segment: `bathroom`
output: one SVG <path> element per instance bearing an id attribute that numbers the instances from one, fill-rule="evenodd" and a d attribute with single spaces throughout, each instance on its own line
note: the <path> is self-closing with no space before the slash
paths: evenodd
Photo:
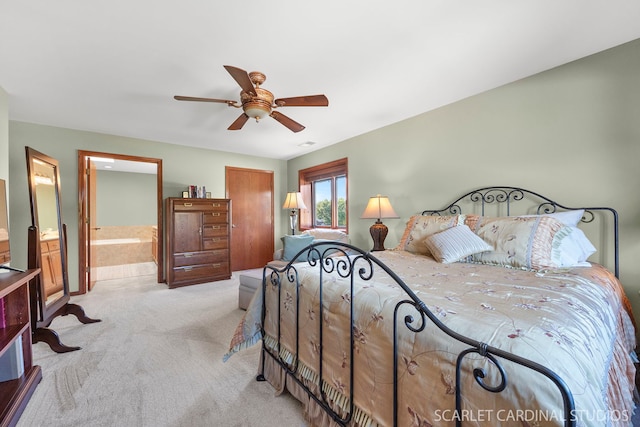
<path id="1" fill-rule="evenodd" d="M 96 280 L 105 280 L 157 274 L 157 212 L 156 174 L 155 165 L 151 168 L 138 168 L 139 162 L 131 162 L 133 167 L 126 171 L 112 171 L 104 166 L 109 166 L 109 162 L 103 162 L 98 159 L 93 159 L 97 167 L 96 194 L 96 225 L 91 242 L 91 249 L 94 255 L 93 273 Z"/>

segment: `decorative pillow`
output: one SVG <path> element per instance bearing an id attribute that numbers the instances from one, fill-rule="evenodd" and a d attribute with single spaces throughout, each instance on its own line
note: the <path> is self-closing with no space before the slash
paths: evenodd
<path id="1" fill-rule="evenodd" d="M 431 235 L 425 239 L 425 243 L 428 249 L 436 260 L 443 263 L 451 263 L 474 254 L 493 250 L 493 247 L 488 244 L 478 236 L 466 225 L 462 224 Z"/>
<path id="2" fill-rule="evenodd" d="M 494 247 L 493 252 L 485 252 L 472 255 L 472 261 L 487 264 L 491 264 L 536 270 L 548 268 L 555 268 L 560 267 L 560 263 L 553 257 L 554 237 L 565 227 L 561 222 L 554 218 L 546 216 L 536 216 L 532 217 L 478 217 L 472 230 L 486 242 Z"/>
<path id="3" fill-rule="evenodd" d="M 314 237 L 310 235 L 301 234 L 299 235 L 285 235 L 283 238 L 283 254 L 282 259 L 285 261 L 292 261 L 296 254 L 306 247 L 311 244 L 314 239 Z M 298 262 L 307 260 L 307 255 L 308 254 L 304 253 L 294 260 Z"/>
<path id="4" fill-rule="evenodd" d="M 444 216 L 432 215 L 414 215 L 409 220 L 402 237 L 399 243 L 394 250 L 398 250 L 410 252 L 416 254 L 428 255 L 429 252 L 425 244 L 425 239 L 429 236 L 436 233 L 464 223 L 465 215 Z"/>

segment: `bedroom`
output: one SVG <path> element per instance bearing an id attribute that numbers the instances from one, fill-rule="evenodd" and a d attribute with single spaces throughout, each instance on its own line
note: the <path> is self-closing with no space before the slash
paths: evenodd
<path id="1" fill-rule="evenodd" d="M 401 219 L 384 221 L 390 228 L 386 246 L 397 244 L 408 216 L 428 206 L 437 206 L 449 200 L 452 194 L 461 193 L 480 184 L 509 184 L 533 189 L 565 202 L 579 204 L 587 200 L 594 205 L 616 206 L 621 215 L 621 277 L 635 310 L 639 316 L 640 266 L 634 261 L 640 250 L 640 208 L 636 194 L 640 173 L 636 164 L 640 154 L 640 126 L 636 118 L 640 116 L 640 86 L 637 79 L 640 62 L 640 42 L 637 40 L 446 106 L 287 161 L 175 146 L 143 140 L 15 121 L 11 121 L 11 93 L 2 93 L 3 128 L 7 132 L 2 137 L 3 162 L 0 167 L 3 176 L 9 178 L 13 230 L 26 230 L 28 220 L 20 215 L 28 206 L 24 168 L 24 145 L 31 145 L 59 159 L 62 166 L 66 221 L 73 224 L 77 217 L 74 189 L 75 149 L 103 150 L 138 155 L 150 155 L 166 159 L 165 194 L 177 194 L 185 183 L 202 180 L 204 170 L 208 187 L 218 196 L 223 195 L 223 165 L 275 170 L 276 174 L 276 200 L 282 200 L 287 191 L 296 187 L 298 169 L 348 156 L 350 173 L 350 232 L 354 244 L 363 247 L 370 245 L 369 220 L 358 219 L 368 197 L 377 193 L 388 194 Z M 287 215 L 276 208 L 276 237 L 284 234 L 287 228 Z M 77 237 L 72 227 L 70 237 L 71 262 L 77 255 Z M 19 240 L 14 246 L 18 254 L 26 252 L 26 248 Z M 185 170 L 178 165 L 188 162 L 196 167 Z M 17 257 L 16 265 L 25 264 Z"/>

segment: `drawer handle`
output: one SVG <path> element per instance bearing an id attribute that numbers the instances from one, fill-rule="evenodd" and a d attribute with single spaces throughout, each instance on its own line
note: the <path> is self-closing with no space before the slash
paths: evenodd
<path id="1" fill-rule="evenodd" d="M 220 238 L 214 238 L 210 240 L 213 242 L 218 242 L 222 239 Z"/>
<path id="2" fill-rule="evenodd" d="M 216 263 L 212 264 L 212 266 L 213 268 L 217 268 L 221 267 L 221 264 L 219 263 Z"/>
<path id="3" fill-rule="evenodd" d="M 217 212 L 213 212 L 215 213 L 212 213 L 212 216 L 216 217 L 221 216 L 221 213 Z"/>
<path id="4" fill-rule="evenodd" d="M 185 253 L 184 252 L 183 257 L 188 258 L 192 257 L 194 255 L 191 253 Z"/>
<path id="5" fill-rule="evenodd" d="M 211 229 L 216 230 L 222 229 L 221 228 L 221 226 L 211 226 Z"/>
<path id="6" fill-rule="evenodd" d="M 194 268 L 191 267 L 183 267 L 183 271 L 190 271 Z"/>
<path id="7" fill-rule="evenodd" d="M 194 205 L 191 203 L 184 203 L 183 206 L 186 207 L 191 207 Z"/>
<path id="8" fill-rule="evenodd" d="M 215 207 L 219 207 L 222 205 L 219 203 L 212 203 L 212 206 Z"/>

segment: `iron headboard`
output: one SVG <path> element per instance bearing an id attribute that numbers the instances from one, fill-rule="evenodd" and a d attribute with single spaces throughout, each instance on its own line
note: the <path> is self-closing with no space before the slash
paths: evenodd
<path id="1" fill-rule="evenodd" d="M 452 215 L 463 214 L 462 205 L 466 202 L 479 210 L 479 215 L 485 215 L 486 209 L 490 206 L 496 210 L 498 205 L 504 209 L 507 216 L 512 215 L 512 207 L 516 202 L 527 200 L 535 204 L 535 214 L 547 214 L 564 211 L 584 209 L 584 213 L 580 221 L 582 223 L 590 223 L 594 221 L 597 211 L 612 215 L 613 221 L 613 250 L 614 274 L 619 279 L 619 235 L 618 214 L 615 209 L 608 207 L 567 207 L 535 192 L 521 188 L 506 186 L 490 186 L 471 191 L 460 197 L 444 208 L 435 210 L 423 210 L 421 215 Z"/>

